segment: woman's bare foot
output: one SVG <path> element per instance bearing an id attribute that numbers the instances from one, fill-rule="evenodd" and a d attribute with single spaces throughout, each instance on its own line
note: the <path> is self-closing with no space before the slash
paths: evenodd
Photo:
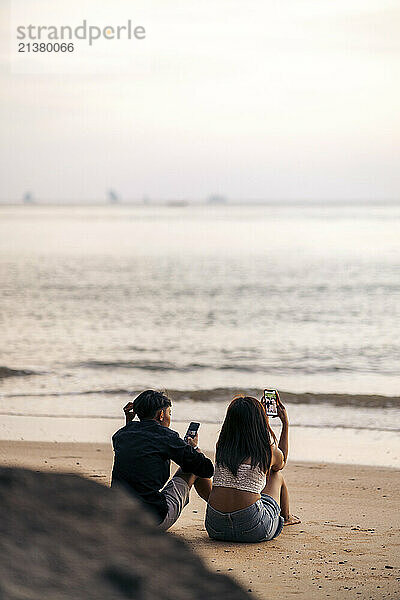
<path id="1" fill-rule="evenodd" d="M 301 521 L 297 516 L 289 514 L 288 518 L 284 518 L 284 526 L 291 525 L 293 525 L 301 523 Z"/>

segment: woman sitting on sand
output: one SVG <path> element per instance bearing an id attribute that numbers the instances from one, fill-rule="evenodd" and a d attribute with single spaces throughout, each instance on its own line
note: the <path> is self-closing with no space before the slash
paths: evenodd
<path id="1" fill-rule="evenodd" d="M 288 490 L 281 472 L 286 463 L 288 454 L 288 418 L 285 408 L 277 393 L 278 416 L 282 423 L 282 429 L 278 445 L 270 425 L 263 404 L 253 397 L 236 397 L 229 405 L 217 444 L 215 474 L 206 512 L 205 527 L 210 537 L 216 540 L 240 542 L 259 542 L 273 539 L 281 533 L 283 526 L 300 523 L 298 518 L 290 514 Z"/>

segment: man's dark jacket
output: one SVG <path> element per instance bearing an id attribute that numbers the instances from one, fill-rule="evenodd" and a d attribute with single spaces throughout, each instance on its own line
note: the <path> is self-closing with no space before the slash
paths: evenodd
<path id="1" fill-rule="evenodd" d="M 115 455 L 111 485 L 121 484 L 137 496 L 154 512 L 160 523 L 164 520 L 168 510 L 166 500 L 160 492 L 170 477 L 170 461 L 172 460 L 180 466 L 184 472 L 207 478 L 211 477 L 215 471 L 211 461 L 180 438 L 177 433 L 153 420 L 142 421 L 132 421 L 115 433 L 112 438 Z"/>

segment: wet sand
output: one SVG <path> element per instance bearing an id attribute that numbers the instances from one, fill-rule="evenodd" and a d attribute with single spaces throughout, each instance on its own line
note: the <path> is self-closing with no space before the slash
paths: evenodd
<path id="1" fill-rule="evenodd" d="M 231 544 L 214 542 L 209 539 L 203 525 L 205 505 L 193 490 L 190 502 L 180 519 L 171 531 L 186 540 L 203 558 L 212 569 L 232 576 L 258 598 L 290 598 L 294 596 L 303 600 L 326 598 L 336 599 L 349 598 L 393 600 L 400 597 L 400 519 L 398 505 L 400 490 L 400 472 L 394 469 L 348 465 L 291 462 L 285 470 L 293 512 L 302 518 L 301 525 L 285 528 L 281 536 L 274 541 L 261 544 Z M 77 472 L 108 486 L 112 461 L 112 450 L 107 444 L 24 442 L 0 441 L 0 464 L 22 466 L 38 470 Z"/>

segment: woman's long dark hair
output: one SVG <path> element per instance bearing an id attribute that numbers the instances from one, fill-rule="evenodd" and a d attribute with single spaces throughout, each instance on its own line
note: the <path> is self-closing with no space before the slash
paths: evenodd
<path id="1" fill-rule="evenodd" d="M 256 398 L 245 396 L 238 396 L 233 399 L 228 408 L 216 447 L 216 462 L 218 466 L 225 466 L 236 476 L 239 465 L 249 458 L 253 468 L 257 466 L 265 473 L 269 472 L 271 460 L 271 435 L 276 439 L 269 425 L 266 413 L 262 405 Z"/>

